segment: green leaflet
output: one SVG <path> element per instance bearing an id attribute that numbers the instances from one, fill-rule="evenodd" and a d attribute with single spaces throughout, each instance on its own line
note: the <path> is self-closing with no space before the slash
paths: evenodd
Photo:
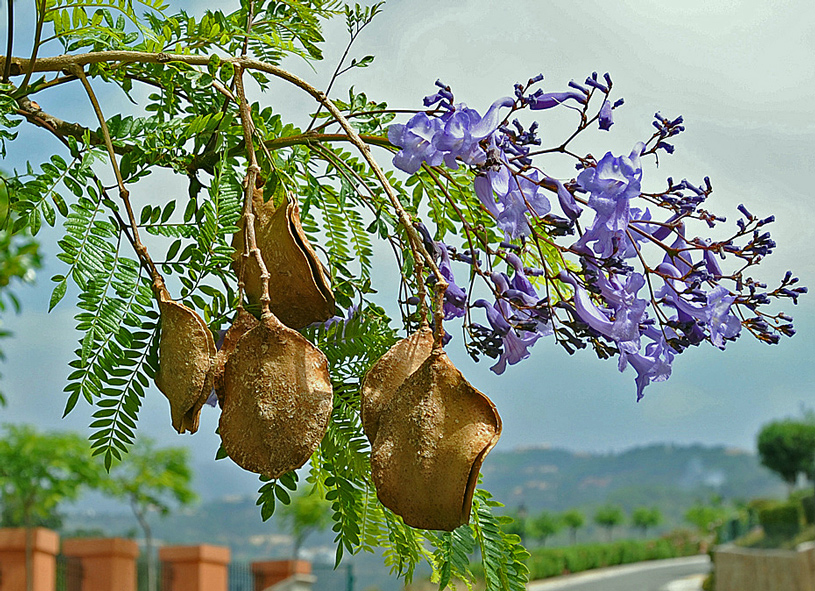
<path id="1" fill-rule="evenodd" d="M 492 514 L 492 508 L 503 506 L 493 500 L 489 492 L 478 488 L 474 496 L 470 526 L 472 530 L 481 555 L 481 559 L 487 591 L 524 591 L 528 580 L 528 568 L 525 563 L 530 554 L 523 548 L 517 535 L 504 533 L 500 527 L 501 519 Z"/>
<path id="2" fill-rule="evenodd" d="M 433 555 L 433 563 L 434 571 L 433 582 L 438 583 L 440 591 L 450 585 L 454 587 L 456 580 L 463 582 L 470 591 L 473 587 L 474 576 L 470 569 L 470 555 L 475 551 L 475 541 L 471 527 L 467 525 L 458 528 L 451 532 L 443 532 L 432 535 L 429 538 L 435 549 Z"/>

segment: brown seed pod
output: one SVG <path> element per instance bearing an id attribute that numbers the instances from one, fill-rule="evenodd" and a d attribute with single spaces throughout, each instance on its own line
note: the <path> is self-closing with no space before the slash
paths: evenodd
<path id="1" fill-rule="evenodd" d="M 274 478 L 303 465 L 319 445 L 326 431 L 333 404 L 333 394 L 325 355 L 297 332 L 287 328 L 270 313 L 254 328 L 245 333 L 227 359 L 223 376 L 224 406 L 220 420 L 220 435 L 227 454 L 244 469 Z"/>
<path id="2" fill-rule="evenodd" d="M 244 309 L 240 308 L 224 336 L 221 346 L 218 350 L 215 358 L 213 371 L 214 379 L 214 387 L 220 406 L 223 407 L 224 403 L 224 395 L 223 376 L 226 362 L 228 358 L 234 350 L 239 340 L 245 333 L 259 325 L 259 321 L 251 314 Z"/>
<path id="3" fill-rule="evenodd" d="M 200 412 L 212 389 L 213 383 L 212 367 L 216 351 L 214 341 L 210 330 L 198 314 L 186 306 L 171 299 L 165 288 L 161 287 L 158 292 L 161 327 L 159 347 L 159 368 L 155 378 L 156 385 L 170 401 L 172 424 L 178 433 L 182 434 L 187 431 L 194 434 L 198 429 Z"/>
<path id="4" fill-rule="evenodd" d="M 375 362 L 364 377 L 361 388 L 361 420 L 364 431 L 370 442 L 374 441 L 383 407 L 390 401 L 399 387 L 410 375 L 416 371 L 429 356 L 433 347 L 433 336 L 431 328 L 423 327 L 407 338 L 400 340 Z"/>
<path id="5" fill-rule="evenodd" d="M 258 188 L 253 195 L 256 215 L 255 222 L 256 241 L 269 274 L 270 310 L 285 325 L 297 330 L 315 322 L 322 322 L 333 316 L 335 308 L 333 294 L 322 265 L 304 234 L 299 217 L 299 208 L 295 199 L 290 196 L 275 209 L 271 201 L 263 202 L 262 192 Z M 259 302 L 262 290 L 259 266 L 251 256 L 246 262 L 244 273 L 245 291 L 250 302 L 254 304 Z M 232 245 L 240 252 L 244 251 L 243 232 L 235 233 Z"/>
<path id="6" fill-rule="evenodd" d="M 410 526 L 426 529 L 452 530 L 468 521 L 474 492 L 481 464 L 501 435 L 501 421 L 496 409 L 488 398 L 468 383 L 442 350 L 434 350 L 417 371 L 407 378 L 383 407 L 371 453 L 372 476 L 380 502 L 397 514 Z"/>

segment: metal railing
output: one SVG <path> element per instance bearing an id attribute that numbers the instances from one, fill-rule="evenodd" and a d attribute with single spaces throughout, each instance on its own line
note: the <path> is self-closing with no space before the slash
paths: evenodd
<path id="1" fill-rule="evenodd" d="M 56 591 L 81 591 L 84 573 L 84 569 L 80 558 L 67 556 L 61 554 L 56 557 Z"/>
<path id="2" fill-rule="evenodd" d="M 256 588 L 255 579 L 250 563 L 240 562 L 235 563 L 230 563 L 228 570 L 228 591 L 255 591 Z"/>
<path id="3" fill-rule="evenodd" d="M 172 572 L 172 565 L 164 563 L 158 560 L 154 560 L 155 578 L 157 589 L 149 589 L 148 572 L 148 567 L 146 557 L 140 556 L 137 562 L 137 591 L 166 591 L 171 588 Z"/>
<path id="4" fill-rule="evenodd" d="M 313 591 L 355 591 L 353 564 L 349 563 L 342 565 L 335 570 L 333 564 L 317 563 L 312 563 L 312 572 L 317 579 L 313 586 Z"/>

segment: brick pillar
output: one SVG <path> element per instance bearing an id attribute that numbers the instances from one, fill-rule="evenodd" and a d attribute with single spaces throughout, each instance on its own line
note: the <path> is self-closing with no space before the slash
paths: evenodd
<path id="1" fill-rule="evenodd" d="M 255 591 L 262 591 L 282 581 L 290 578 L 296 575 L 307 575 L 303 579 L 308 579 L 311 572 L 311 562 L 304 560 L 277 560 L 273 561 L 252 562 L 252 570 L 255 580 Z"/>
<path id="2" fill-rule="evenodd" d="M 63 540 L 62 553 L 66 556 L 80 558 L 83 569 L 83 575 L 81 591 L 136 591 L 137 587 L 136 561 L 139 551 L 137 543 L 133 541 L 121 538 L 76 538 Z"/>
<path id="3" fill-rule="evenodd" d="M 166 591 L 228 591 L 228 567 L 230 560 L 230 551 L 227 547 L 208 545 L 198 545 L 196 546 L 167 546 L 159 548 L 159 558 L 163 565 L 162 579 L 170 584 L 164 590 Z"/>
<path id="4" fill-rule="evenodd" d="M 25 562 L 27 529 L 23 528 L 0 529 L 0 591 L 24 591 L 26 587 L 26 566 Z M 59 537 L 56 532 L 43 528 L 34 528 L 28 531 L 31 540 L 32 558 L 32 578 L 34 591 L 54 591 L 56 584 L 56 557 L 59 547 Z"/>

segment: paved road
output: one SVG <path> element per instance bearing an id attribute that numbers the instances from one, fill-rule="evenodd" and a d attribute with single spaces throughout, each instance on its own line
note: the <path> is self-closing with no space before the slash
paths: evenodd
<path id="1" fill-rule="evenodd" d="M 562 590 L 575 591 L 696 591 L 700 589 L 702 575 L 710 571 L 709 557 L 704 556 L 691 557 L 647 562 L 608 568 L 528 584 L 528 591 L 558 591 Z"/>

